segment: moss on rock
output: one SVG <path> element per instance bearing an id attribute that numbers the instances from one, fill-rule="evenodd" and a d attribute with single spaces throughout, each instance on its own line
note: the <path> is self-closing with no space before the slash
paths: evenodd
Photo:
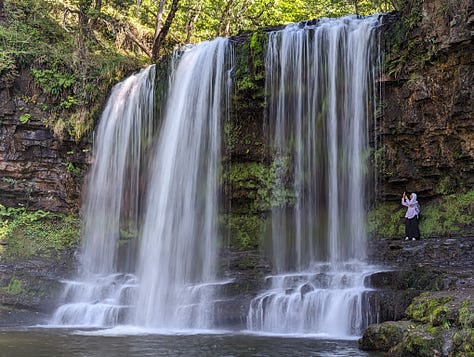
<path id="1" fill-rule="evenodd" d="M 467 329 L 473 329 L 474 327 L 474 303 L 471 301 L 466 301 L 462 302 L 460 307 L 458 311 L 458 320 L 457 322 L 460 327 Z"/>
<path id="2" fill-rule="evenodd" d="M 230 238 L 229 241 L 229 247 L 236 250 L 246 250 L 258 248 L 262 239 L 266 224 L 265 219 L 263 216 L 256 214 L 228 214 L 223 216 L 222 222 L 229 233 Z"/>
<path id="3" fill-rule="evenodd" d="M 461 292 L 457 291 L 442 291 L 438 292 L 426 292 L 415 298 L 407 309 L 406 314 L 409 320 L 394 322 L 385 322 L 381 324 L 369 326 L 363 336 L 359 341 L 359 348 L 366 350 L 379 350 L 386 351 L 395 356 L 427 356 L 432 357 L 436 351 L 455 356 L 467 356 L 474 355 L 474 309 L 472 292 L 468 291 Z"/>
<path id="4" fill-rule="evenodd" d="M 458 356 L 474 356 L 474 328 L 468 328 L 456 332 L 453 337 L 453 355 Z"/>
<path id="5" fill-rule="evenodd" d="M 427 203 L 423 203 L 421 208 L 420 229 L 422 237 L 445 236 L 453 236 L 472 233 L 474 229 L 474 188 L 464 193 L 452 194 Z M 368 232 L 372 237 L 400 238 L 404 236 L 404 220 L 405 208 L 398 202 L 383 202 L 370 209 L 368 213 Z"/>
<path id="6" fill-rule="evenodd" d="M 367 217 L 368 221 L 367 227 L 368 233 L 372 236 L 392 238 L 398 237 L 402 237 L 404 233 L 403 221 L 404 211 L 403 207 L 398 203 L 390 202 L 383 202 L 369 210 Z"/>
<path id="7" fill-rule="evenodd" d="M 407 331 L 400 342 L 388 351 L 393 355 L 407 357 L 431 357 L 435 355 L 435 351 L 441 350 L 442 345 L 442 341 L 439 335 L 427 330 L 425 326 L 416 326 Z"/>
<path id="8" fill-rule="evenodd" d="M 359 339 L 359 348 L 363 350 L 372 350 L 389 351 L 390 349 L 401 341 L 404 334 L 408 330 L 410 323 L 407 321 L 389 321 L 379 324 L 369 325 L 363 337 Z"/>
<path id="9" fill-rule="evenodd" d="M 252 213 L 266 211 L 270 209 L 270 199 L 273 176 L 271 168 L 263 163 L 253 162 L 243 162 L 230 165 L 223 175 L 223 179 L 227 188 L 231 192 L 227 192 L 227 196 L 231 198 L 232 206 L 238 211 L 243 211 L 248 213 Z"/>
<path id="10" fill-rule="evenodd" d="M 57 253 L 76 244 L 77 244 L 80 234 L 80 222 L 77 216 L 70 214 L 61 214 L 43 211 L 27 211 L 23 209 L 5 209 L 2 205 L 0 208 L 0 242 L 3 244 L 0 247 L 0 257 L 7 260 L 26 259 L 35 256 L 55 258 Z"/>
<path id="11" fill-rule="evenodd" d="M 445 322 L 451 307 L 447 304 L 454 299 L 449 296 L 433 297 L 431 292 L 426 292 L 415 298 L 414 298 L 412 303 L 406 310 L 407 317 L 416 322 L 423 323 L 429 323 L 435 326 L 441 325 Z"/>

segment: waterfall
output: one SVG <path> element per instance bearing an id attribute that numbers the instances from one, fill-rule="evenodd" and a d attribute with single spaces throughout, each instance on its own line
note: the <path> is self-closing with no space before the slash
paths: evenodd
<path id="1" fill-rule="evenodd" d="M 116 85 L 113 89 L 100 119 L 93 156 L 94 160 L 88 179 L 84 207 L 83 238 L 80 253 L 80 276 L 77 280 L 65 282 L 65 288 L 60 300 L 62 304 L 54 314 L 51 324 L 64 325 L 110 326 L 124 320 L 126 311 L 130 308 L 132 288 L 137 284 L 133 275 L 119 273 L 120 270 L 127 271 L 130 267 L 118 262 L 120 230 L 134 231 L 137 227 L 139 208 L 139 178 L 142 168 L 143 145 L 152 134 L 153 122 L 154 90 L 155 66 L 150 66 Z M 131 262 L 125 258 L 126 263 Z"/>
<path id="2" fill-rule="evenodd" d="M 154 135 L 154 65 L 128 78 L 114 87 L 100 121 L 92 166 L 85 199 L 83 243 L 80 259 L 80 275 L 75 281 L 66 281 L 61 302 L 50 323 L 54 325 L 111 326 L 126 324 L 150 328 L 207 328 L 213 325 L 214 292 L 222 282 L 216 280 L 217 214 L 221 148 L 221 117 L 227 113 L 230 83 L 231 51 L 228 40 L 221 38 L 185 49 L 175 55 L 166 103 L 157 136 Z M 124 243 L 129 259 L 117 258 Z M 121 235 L 139 235 L 127 242 Z"/>
<path id="3" fill-rule="evenodd" d="M 218 187 L 221 150 L 221 117 L 225 111 L 229 66 L 226 56 L 228 52 L 228 40 L 220 38 L 213 41 L 201 43 L 183 54 L 176 70 L 169 94 L 164 121 L 160 133 L 150 180 L 138 262 L 137 274 L 140 282 L 138 291 L 135 324 L 146 326 L 184 328 L 207 328 L 213 326 L 212 303 L 216 274 L 215 270 L 217 239 Z"/>
<path id="4" fill-rule="evenodd" d="M 376 17 L 365 18 L 348 17 L 340 19 L 323 19 L 314 24 L 289 25 L 283 30 L 270 33 L 266 58 L 266 89 L 269 127 L 275 155 L 275 196 L 289 191 L 295 204 L 275 206 L 272 212 L 272 227 L 270 251 L 276 275 L 266 278 L 270 288 L 252 301 L 248 317 L 248 329 L 282 333 L 326 333 L 339 336 L 357 335 L 367 320 L 363 315 L 364 276 L 369 273 L 363 261 L 365 257 L 365 210 L 368 197 L 366 179 L 368 147 L 368 123 L 372 114 L 371 109 L 375 55 L 373 48 Z"/>
<path id="5" fill-rule="evenodd" d="M 84 212 L 83 236 L 87 238 L 82 241 L 81 267 L 86 276 L 90 274 L 108 274 L 117 271 L 117 242 L 119 238 L 121 228 L 131 228 L 132 223 L 138 221 L 139 179 L 141 167 L 142 145 L 151 134 L 151 130 L 153 123 L 154 77 L 154 66 L 150 66 L 139 73 L 131 76 L 114 87 L 100 121 L 97 133 L 98 140 L 93 155 L 95 162 L 92 166 L 86 193 Z"/>
<path id="6" fill-rule="evenodd" d="M 228 115 L 233 61 L 232 47 L 227 39 L 218 38 L 175 52 L 164 106 L 155 112 L 155 67 L 151 66 L 128 78 L 114 87 L 100 121 L 84 207 L 83 243 L 80 254 L 80 271 L 77 279 L 66 282 L 59 306 L 50 324 L 105 327 L 123 324 L 162 330 L 209 329 L 216 326 L 220 306 L 218 290 L 227 283 L 219 280 L 216 274 L 218 238 L 219 189 L 222 123 Z M 373 109 L 374 35 L 377 18 L 346 17 L 341 19 L 323 19 L 314 24 L 291 25 L 269 34 L 266 60 L 266 103 L 269 134 L 274 155 L 274 178 L 271 219 L 271 240 L 267 253 L 271 258 L 275 273 L 265 279 L 267 289 L 251 300 L 246 326 L 251 330 L 278 333 L 321 334 L 340 337 L 355 336 L 372 320 L 365 309 L 365 279 L 375 268 L 365 264 L 365 212 L 367 185 L 368 128 Z"/>

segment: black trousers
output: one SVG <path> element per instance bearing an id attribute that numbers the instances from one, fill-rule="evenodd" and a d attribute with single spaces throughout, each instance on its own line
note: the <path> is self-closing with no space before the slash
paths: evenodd
<path id="1" fill-rule="evenodd" d="M 405 218 L 405 236 L 409 238 L 414 238 L 419 239 L 420 237 L 420 233 L 418 225 L 418 219 L 415 215 L 415 217 L 411 219 Z"/>

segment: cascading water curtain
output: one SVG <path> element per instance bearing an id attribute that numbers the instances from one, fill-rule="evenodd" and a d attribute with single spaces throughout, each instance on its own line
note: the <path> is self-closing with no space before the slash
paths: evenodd
<path id="1" fill-rule="evenodd" d="M 227 87 L 231 62 L 228 57 L 231 52 L 228 40 L 220 38 L 201 43 L 184 51 L 179 58 L 173 73 L 164 118 L 154 156 L 154 160 L 148 185 L 147 202 L 137 270 L 139 284 L 133 324 L 148 327 L 169 329 L 184 328 L 209 328 L 213 326 L 213 300 L 217 243 L 218 185 L 221 150 L 221 123 L 226 112 L 229 91 Z"/>
<path id="2" fill-rule="evenodd" d="M 61 305 L 54 314 L 51 323 L 57 325 L 110 326 L 117 324 L 130 303 L 130 292 L 136 282 L 134 276 L 126 273 L 130 272 L 131 264 L 118 266 L 118 250 L 121 230 L 136 231 L 138 225 L 140 184 L 139 179 L 143 164 L 144 144 L 149 142 L 153 134 L 155 66 L 150 66 L 116 85 L 113 89 L 101 117 L 97 132 L 91 169 L 87 181 L 85 201 L 83 209 L 84 217 L 80 258 L 80 271 L 76 281 L 66 282 L 64 291 L 60 300 Z"/>
<path id="3" fill-rule="evenodd" d="M 374 28 L 377 22 L 375 17 L 363 19 L 349 17 L 341 19 L 322 19 L 315 25 L 291 25 L 284 29 L 270 34 L 266 62 L 266 90 L 268 99 L 269 125 L 274 142 L 275 160 L 277 164 L 275 192 L 290 188 L 294 196 L 294 207 L 289 209 L 280 207 L 274 208 L 272 233 L 274 265 L 277 271 L 308 268 L 314 261 L 338 263 L 352 259 L 363 260 L 365 256 L 365 228 L 366 178 L 368 146 L 368 122 L 372 117 L 371 96 L 375 53 L 373 47 Z"/>
<path id="4" fill-rule="evenodd" d="M 314 24 L 289 25 L 284 30 L 270 33 L 266 59 L 266 91 L 268 111 L 268 125 L 273 142 L 275 165 L 274 203 L 282 196 L 286 199 L 272 210 L 271 255 L 275 274 L 266 278 L 269 288 L 252 300 L 248 314 L 247 325 L 250 330 L 277 333 L 323 334 L 343 338 L 358 335 L 371 319 L 366 313 L 364 280 L 372 268 L 363 263 L 366 251 L 365 206 L 367 200 L 366 179 L 368 148 L 368 127 L 372 116 L 373 76 L 376 53 L 372 47 L 377 18 L 346 17 L 341 19 L 323 19 Z"/>

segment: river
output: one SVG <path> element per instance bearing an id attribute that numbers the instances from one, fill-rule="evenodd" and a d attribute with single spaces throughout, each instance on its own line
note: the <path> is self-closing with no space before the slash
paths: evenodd
<path id="1" fill-rule="evenodd" d="M 0 357 L 83 357 L 182 356 L 224 356 L 228 357 L 247 356 L 257 356 L 261 357 L 270 356 L 312 356 L 368 356 L 373 357 L 386 355 L 381 353 L 362 351 L 358 349 L 356 340 L 328 340 L 319 338 L 268 336 L 236 333 L 170 334 L 145 333 L 139 330 L 123 332 L 119 329 L 105 330 L 49 329 L 33 327 L 18 329 L 0 329 Z"/>

